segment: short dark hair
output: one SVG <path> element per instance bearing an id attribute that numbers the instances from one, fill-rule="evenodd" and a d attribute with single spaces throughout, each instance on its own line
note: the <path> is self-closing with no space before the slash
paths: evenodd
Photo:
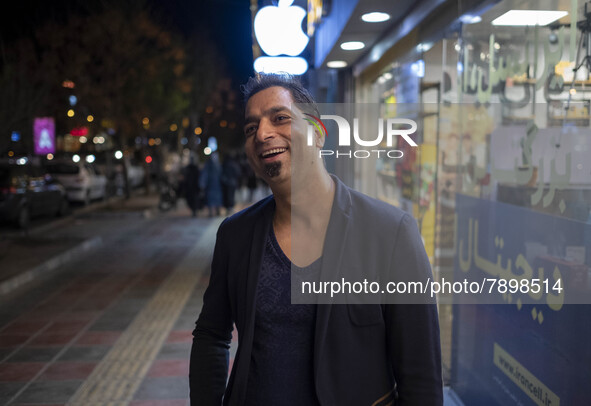
<path id="1" fill-rule="evenodd" d="M 288 90 L 290 93 L 295 103 L 302 104 L 308 104 L 308 107 L 312 109 L 314 114 L 318 115 L 319 110 L 310 92 L 304 87 L 297 77 L 286 73 L 271 73 L 267 74 L 263 73 L 257 73 L 254 77 L 250 77 L 246 84 L 241 87 L 241 89 L 244 95 L 244 103 L 245 107 L 251 97 L 257 93 L 268 88 L 277 86 Z"/>

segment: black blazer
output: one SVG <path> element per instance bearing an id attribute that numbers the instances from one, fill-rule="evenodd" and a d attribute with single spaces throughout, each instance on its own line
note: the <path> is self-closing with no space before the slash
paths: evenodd
<path id="1" fill-rule="evenodd" d="M 435 406 L 443 404 L 440 343 L 436 304 L 400 304 L 380 305 L 318 304 L 314 345 L 314 373 L 317 396 L 322 406 L 374 406 L 397 405 Z M 262 260 L 265 239 L 270 229 L 275 206 L 274 198 L 270 196 L 225 220 L 218 230 L 209 285 L 204 295 L 204 305 L 195 327 L 190 366 L 190 397 L 192 406 L 243 405 L 246 393 L 254 330 L 255 298 L 259 270 Z M 431 270 L 415 220 L 399 209 L 352 190 L 334 176 L 336 186 L 335 197 L 327 233 L 323 255 L 322 268 L 327 264 L 361 265 L 358 235 L 368 235 L 357 230 L 371 231 L 378 248 L 391 254 L 393 268 L 408 270 L 425 280 L 431 276 Z M 231 375 L 227 383 L 230 341 L 233 324 L 237 327 L 239 344 Z"/>

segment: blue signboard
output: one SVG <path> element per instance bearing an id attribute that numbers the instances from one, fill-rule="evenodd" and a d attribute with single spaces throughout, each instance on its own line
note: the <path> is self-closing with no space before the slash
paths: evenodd
<path id="1" fill-rule="evenodd" d="M 545 214 L 511 205 L 458 195 L 456 201 L 457 230 L 454 280 L 480 280 L 487 277 L 503 278 L 505 272 L 519 278 L 527 266 L 531 267 L 534 277 L 540 276 L 551 281 L 560 280 L 564 289 L 562 293 L 552 292 L 536 295 L 528 295 L 528 300 L 518 300 L 525 296 L 495 293 L 494 299 L 482 297 L 484 304 L 455 304 L 453 313 L 452 372 L 452 387 L 466 405 L 542 405 L 546 406 L 569 405 L 591 405 L 591 304 L 584 304 L 582 292 L 587 292 L 587 300 L 591 300 L 589 274 L 591 259 L 591 225 Z M 480 259 L 480 265 L 466 254 L 468 243 L 474 244 L 472 250 Z M 575 290 L 578 294 L 570 295 Z"/>

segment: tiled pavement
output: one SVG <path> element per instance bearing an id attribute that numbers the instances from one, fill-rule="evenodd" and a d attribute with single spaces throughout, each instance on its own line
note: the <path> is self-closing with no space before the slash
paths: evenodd
<path id="1" fill-rule="evenodd" d="M 111 230 L 103 245 L 85 257 L 67 265 L 57 273 L 0 299 L 0 405 L 61 405 L 106 404 L 111 401 L 118 405 L 147 406 L 184 406 L 188 404 L 188 370 L 192 328 L 200 310 L 203 291 L 207 284 L 208 267 L 219 219 L 191 218 L 182 207 L 175 212 L 148 218 L 118 216 L 114 219 L 97 215 L 82 222 L 81 227 L 93 227 L 97 221 Z"/>

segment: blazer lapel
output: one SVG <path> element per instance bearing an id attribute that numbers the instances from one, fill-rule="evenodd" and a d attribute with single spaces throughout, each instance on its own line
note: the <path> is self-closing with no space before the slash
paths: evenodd
<path id="1" fill-rule="evenodd" d="M 239 399 L 238 403 L 231 404 L 242 404 L 246 395 L 246 390 L 247 380 L 251 357 L 254 329 L 257 283 L 266 241 L 266 237 L 269 233 L 272 221 L 275 205 L 275 200 L 271 197 L 264 205 L 261 210 L 254 223 L 250 245 L 250 255 L 245 284 L 241 287 L 245 293 L 245 300 L 240 311 L 245 324 L 244 335 L 241 339 L 241 347 L 240 363 L 235 365 L 236 371 L 235 391 L 232 396 L 232 401 Z"/>
<path id="2" fill-rule="evenodd" d="M 256 290 L 266 239 L 270 231 L 275 205 L 274 199 L 270 199 L 270 201 L 264 206 L 258 219 L 254 225 L 250 250 L 250 258 L 246 286 L 246 305 L 244 309 L 244 319 L 249 327 L 253 327 L 255 304 Z"/>
<path id="3" fill-rule="evenodd" d="M 333 280 L 339 275 L 342 261 L 344 241 L 346 241 L 349 227 L 349 223 L 351 204 L 351 197 L 348 188 L 336 177 L 331 175 L 335 184 L 335 195 L 323 248 L 323 255 L 320 273 L 320 281 Z M 320 387 L 318 370 L 322 362 L 323 349 L 328 327 L 328 321 L 331 310 L 331 304 L 319 304 L 317 308 L 315 329 L 314 350 L 314 369 L 315 373 L 316 387 Z"/>

